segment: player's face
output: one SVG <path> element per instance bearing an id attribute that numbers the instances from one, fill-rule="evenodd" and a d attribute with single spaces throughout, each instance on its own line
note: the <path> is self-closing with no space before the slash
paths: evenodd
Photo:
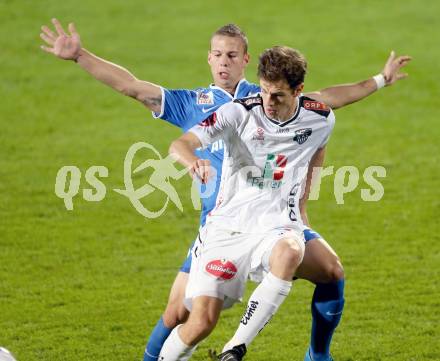
<path id="1" fill-rule="evenodd" d="M 222 36 L 218 35 L 212 38 L 211 43 L 211 48 L 208 54 L 208 62 L 210 66 L 214 82 L 215 85 L 220 87 L 229 92 L 233 93 L 238 83 L 244 76 L 244 71 L 249 61 L 249 55 L 244 50 L 244 45 L 241 39 L 237 37 Z"/>
<path id="2" fill-rule="evenodd" d="M 276 81 L 276 82 L 260 79 L 261 94 L 265 113 L 269 118 L 280 121 L 284 121 L 290 119 L 293 115 L 297 106 L 297 98 L 300 94 L 303 88 L 303 84 L 300 84 L 295 90 L 291 89 L 288 83 L 284 80 Z"/>

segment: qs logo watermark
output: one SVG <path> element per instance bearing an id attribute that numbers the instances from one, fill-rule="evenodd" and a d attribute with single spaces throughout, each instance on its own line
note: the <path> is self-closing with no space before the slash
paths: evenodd
<path id="1" fill-rule="evenodd" d="M 180 179 L 188 173 L 187 169 L 178 169 L 174 158 L 170 154 L 164 159 L 152 144 L 144 142 L 137 142 L 129 148 L 124 160 L 123 180 L 125 189 L 111 189 L 128 199 L 138 213 L 149 219 L 156 218 L 163 214 L 171 201 L 183 213 L 183 206 L 178 193 L 170 181 Z M 355 166 L 345 166 L 335 170 L 333 166 L 324 168 L 318 167 L 313 169 L 312 176 L 312 189 L 309 196 L 310 201 L 319 199 L 321 180 L 325 177 L 334 175 L 334 195 L 337 204 L 344 204 L 344 195 L 353 192 L 358 188 L 360 177 L 360 171 Z M 282 181 L 285 164 L 283 159 L 269 157 L 264 168 L 264 174 L 258 167 L 244 167 L 238 171 L 243 174 L 243 179 L 252 185 L 262 188 L 268 183 L 273 191 L 283 186 Z M 56 176 L 55 187 L 55 194 L 64 201 L 65 208 L 70 212 L 74 209 L 74 198 L 79 194 L 83 174 L 77 166 L 70 165 L 60 168 Z M 100 202 L 106 197 L 107 188 L 101 179 L 109 177 L 109 171 L 107 167 L 101 165 L 88 168 L 83 176 L 88 186 L 82 189 L 82 196 L 84 200 L 91 202 Z M 377 178 L 386 178 L 386 169 L 381 166 L 370 166 L 363 171 L 362 178 L 369 188 L 360 188 L 361 199 L 365 201 L 379 201 L 384 196 L 384 188 Z M 211 180 L 203 187 L 197 179 L 193 180 L 191 190 L 191 201 L 195 210 L 201 210 L 201 200 L 215 196 L 216 182 L 220 181 L 215 169 L 211 168 Z M 150 210 L 145 206 L 148 202 L 148 196 L 155 192 L 162 192 L 165 196 L 164 201 L 158 210 Z M 136 188 L 132 178 L 149 167 L 151 171 L 147 183 Z M 135 168 L 133 164 L 135 156 L 142 150 L 147 150 L 153 153 L 155 157 L 147 159 Z M 304 172 L 308 170 L 299 169 L 294 171 Z M 278 182 L 276 187 L 272 186 L 274 181 Z"/>
<path id="2" fill-rule="evenodd" d="M 170 178 L 176 180 L 182 178 L 188 171 L 185 169 L 179 171 L 174 165 L 174 160 L 169 156 L 163 160 L 158 151 L 152 145 L 143 142 L 139 142 L 130 147 L 126 155 L 124 162 L 124 178 L 125 190 L 113 189 L 118 193 L 127 197 L 138 212 L 146 218 L 155 218 L 161 215 L 166 209 L 170 200 L 174 203 L 179 210 L 183 212 L 183 207 L 179 197 L 175 189 L 169 181 Z M 140 201 L 156 190 L 161 191 L 167 195 L 164 205 L 157 211 L 148 211 Z M 153 172 L 149 179 L 149 183 L 137 189 L 134 189 L 132 175 L 137 173 L 147 168 L 152 168 Z M 145 161 L 133 170 L 133 159 L 137 152 L 144 148 L 151 150 L 157 157 L 157 159 L 149 159 Z"/>
<path id="3" fill-rule="evenodd" d="M 114 189 L 112 190 L 126 197 L 134 207 L 138 213 L 147 218 L 157 218 L 165 211 L 170 201 L 181 211 L 183 211 L 183 207 L 179 197 L 174 187 L 170 182 L 170 179 L 178 180 L 188 173 L 188 169 L 178 170 L 175 166 L 175 162 L 170 155 L 163 159 L 161 155 L 152 145 L 144 142 L 139 142 L 132 145 L 127 152 L 124 162 L 124 183 L 125 189 Z M 82 175 L 79 168 L 75 166 L 63 166 L 57 173 L 55 185 L 55 193 L 59 198 L 63 199 L 66 209 L 70 211 L 74 210 L 73 200 L 79 193 Z M 83 188 L 82 195 L 85 200 L 91 202 L 96 202 L 101 201 L 105 198 L 107 190 L 105 185 L 99 178 L 107 178 L 109 174 L 108 168 L 104 166 L 92 166 L 85 171 L 85 180 L 91 188 Z M 165 201 L 159 210 L 148 210 L 141 201 L 146 198 L 155 191 L 163 192 L 166 196 Z M 132 177 L 143 170 L 151 168 L 152 172 L 149 178 L 148 183 L 138 188 L 135 188 Z M 156 158 L 154 159 L 148 159 L 133 169 L 133 161 L 135 156 L 139 151 L 146 149 L 152 151 Z M 193 205 L 196 210 L 201 208 L 199 192 L 199 183 L 193 180 L 193 185 L 191 189 L 191 197 Z M 215 191 L 215 186 L 205 188 L 205 196 L 208 196 Z"/>

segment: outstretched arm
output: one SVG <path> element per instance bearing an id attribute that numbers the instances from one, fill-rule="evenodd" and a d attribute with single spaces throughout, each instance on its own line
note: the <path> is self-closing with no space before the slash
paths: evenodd
<path id="1" fill-rule="evenodd" d="M 381 87 L 392 85 L 397 81 L 406 78 L 408 74 L 399 72 L 411 60 L 411 56 L 402 56 L 396 57 L 395 52 L 392 51 L 381 73 L 376 76 L 366 80 L 355 83 L 338 85 L 326 88 L 319 91 L 307 93 L 305 95 L 330 106 L 331 108 L 336 109 L 360 100 L 370 95 Z"/>
<path id="2" fill-rule="evenodd" d="M 141 102 L 150 109 L 155 112 L 160 112 L 162 101 L 162 93 L 160 87 L 154 84 L 144 81 L 138 79 L 127 70 L 119 65 L 114 64 L 96 56 L 85 49 L 81 45 L 80 37 L 73 23 L 70 23 L 68 28 L 69 34 L 65 32 L 62 26 L 57 19 L 51 19 L 57 33 L 54 33 L 48 26 L 42 26 L 42 32 L 40 36 L 47 44 L 40 47 L 45 51 L 51 53 L 61 59 L 75 61 L 85 70 L 95 78 L 119 92 L 123 94 L 131 97 Z"/>

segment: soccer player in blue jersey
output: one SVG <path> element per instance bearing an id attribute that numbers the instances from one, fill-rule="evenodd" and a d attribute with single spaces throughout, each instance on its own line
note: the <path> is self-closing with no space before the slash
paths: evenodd
<path id="1" fill-rule="evenodd" d="M 226 25 L 217 30 L 211 38 L 211 47 L 208 53 L 208 60 L 214 83 L 205 88 L 170 90 L 137 78 L 124 68 L 100 58 L 89 52 L 81 46 L 80 38 L 73 24 L 69 24 L 68 35 L 57 20 L 53 18 L 54 32 L 46 26 L 42 27 L 41 37 L 47 44 L 42 49 L 62 59 L 74 61 L 95 78 L 121 93 L 137 100 L 153 111 L 153 116 L 167 121 L 185 131 L 209 117 L 218 107 L 237 98 L 244 97 L 259 91 L 259 86 L 246 81 L 244 77 L 245 69 L 249 62 L 247 38 L 236 25 Z M 330 360 L 330 344 L 333 333 L 340 320 L 344 304 L 344 274 L 342 266 L 337 255 L 318 233 L 310 229 L 303 232 L 307 242 L 304 259 L 295 276 L 312 281 L 316 286 L 312 301 L 312 331 L 310 344 L 304 360 Z M 371 78 L 357 83 L 334 86 L 316 92 L 306 93 L 305 95 L 336 109 L 366 97 L 382 87 L 407 77 L 399 71 L 411 58 L 407 56 L 396 57 L 393 51 L 381 73 Z M 182 303 L 191 263 L 189 256 L 180 269 L 172 287 L 166 309 L 150 336 L 144 356 L 144 361 L 156 360 L 166 339 L 174 327 L 187 319 L 188 312 Z M 217 171 L 217 178 L 211 180 L 217 189 L 209 198 L 202 198 L 201 226 L 205 223 L 205 218 L 215 204 L 221 172 L 221 166 L 223 158 L 223 145 L 220 141 L 196 155 L 201 158 L 208 159 Z M 306 197 L 301 202 L 301 218 L 308 225 L 306 210 Z M 322 159 L 314 159 L 316 167 L 322 163 Z"/>

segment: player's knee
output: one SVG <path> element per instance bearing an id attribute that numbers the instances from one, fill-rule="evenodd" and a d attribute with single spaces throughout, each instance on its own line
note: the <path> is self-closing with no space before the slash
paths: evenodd
<path id="1" fill-rule="evenodd" d="M 304 254 L 304 249 L 297 240 L 293 239 L 284 239 L 281 245 L 278 250 L 278 256 L 276 261 L 288 268 L 296 268 L 301 262 L 303 258 Z"/>
<path id="2" fill-rule="evenodd" d="M 180 324 L 184 323 L 187 320 L 189 313 L 186 309 L 181 303 L 176 302 L 174 303 L 170 303 L 168 304 L 164 313 L 162 317 L 163 317 L 163 321 L 166 327 L 171 328 L 173 328 Z"/>
<path id="3" fill-rule="evenodd" d="M 336 282 L 345 278 L 343 267 L 339 259 L 335 257 L 335 259 L 328 263 L 326 266 L 324 274 L 325 281 L 326 283 L 335 282 Z"/>
<path id="4" fill-rule="evenodd" d="M 171 329 L 175 327 L 179 324 L 178 319 L 178 315 L 174 311 L 167 308 L 162 316 L 164 324 L 166 327 Z"/>
<path id="5" fill-rule="evenodd" d="M 191 342 L 197 342 L 201 339 L 206 337 L 211 333 L 214 328 L 216 324 L 216 320 L 211 320 L 208 318 L 199 318 L 197 319 L 193 319 L 187 322 L 189 327 L 187 327 L 191 330 L 190 332 L 190 336 Z"/>

